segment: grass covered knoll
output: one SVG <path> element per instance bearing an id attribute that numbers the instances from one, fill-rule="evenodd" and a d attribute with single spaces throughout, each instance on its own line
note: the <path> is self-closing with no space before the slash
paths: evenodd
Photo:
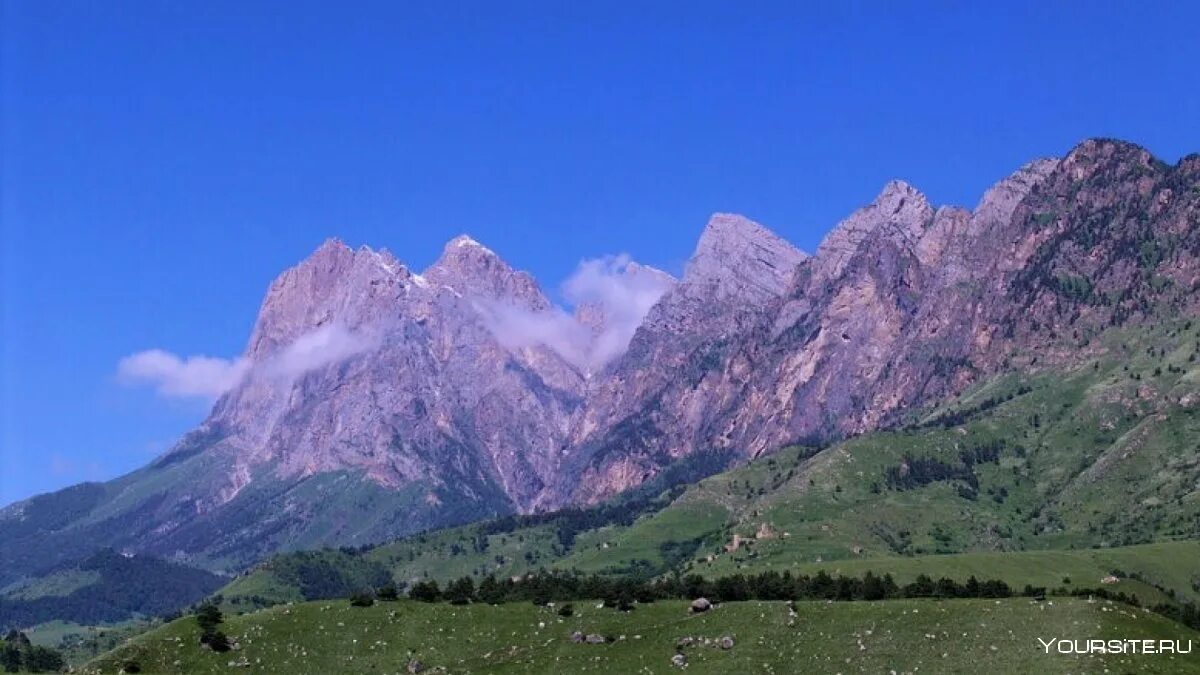
<path id="1" fill-rule="evenodd" d="M 222 628 L 240 648 L 219 654 L 198 646 L 200 629 L 190 616 L 140 636 L 85 666 L 84 673 L 114 673 L 133 662 L 145 673 L 227 673 L 244 663 L 250 673 L 403 672 L 412 658 L 448 673 L 663 673 L 679 671 L 671 662 L 681 638 L 692 637 L 700 644 L 681 648 L 691 673 L 898 672 L 1125 672 L 1200 673 L 1200 649 L 1189 656 L 1141 655 L 1068 656 L 1044 653 L 1036 638 L 1200 640 L 1200 634 L 1147 612 L 1104 600 L 1058 599 L 1040 603 L 1023 598 L 996 600 L 893 600 L 878 602 L 797 602 L 793 614 L 785 602 L 728 602 L 705 614 L 690 614 L 683 600 L 642 604 L 628 614 L 578 601 L 573 616 L 563 617 L 553 608 L 524 603 L 460 606 L 399 601 L 354 608 L 346 601 L 300 603 L 227 618 Z M 603 644 L 574 643 L 569 637 L 574 630 L 612 640 Z M 730 650 L 702 644 L 726 636 L 734 638 Z"/>

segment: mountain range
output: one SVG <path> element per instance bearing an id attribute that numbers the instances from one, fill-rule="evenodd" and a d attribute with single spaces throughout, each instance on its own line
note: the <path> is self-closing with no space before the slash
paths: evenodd
<path id="1" fill-rule="evenodd" d="M 106 483 L 85 483 L 0 509 L 0 588 L 111 547 L 127 553 L 150 554 L 214 571 L 239 571 L 276 552 L 336 545 L 362 545 L 494 517 L 600 503 L 639 486 L 701 477 L 796 444 L 818 447 L 848 437 L 910 423 L 923 410 L 946 403 L 981 381 L 1007 372 L 1051 373 L 1099 359 L 1113 348 L 1099 337 L 1115 329 L 1197 314 L 1200 298 L 1200 154 L 1167 165 L 1131 143 L 1097 138 L 1083 142 L 1061 158 L 1032 161 L 989 189 L 973 209 L 934 205 L 910 184 L 893 180 L 869 203 L 835 226 L 811 256 L 741 215 L 715 214 L 705 227 L 681 278 L 623 259 L 610 266 L 624 293 L 581 297 L 570 314 L 553 304 L 534 279 L 466 235 L 451 240 L 436 263 L 417 273 L 389 253 L 330 240 L 270 284 L 232 387 L 217 400 L 206 420 L 146 467 Z"/>

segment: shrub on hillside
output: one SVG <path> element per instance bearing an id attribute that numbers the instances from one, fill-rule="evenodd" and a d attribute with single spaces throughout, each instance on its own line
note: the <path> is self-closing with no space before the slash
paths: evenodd
<path id="1" fill-rule="evenodd" d="M 425 602 L 437 602 L 441 597 L 441 593 L 438 585 L 436 581 L 423 582 L 423 581 L 413 585 L 409 592 L 409 597 L 414 600 Z"/>
<path id="2" fill-rule="evenodd" d="M 468 576 L 463 577 L 450 583 L 445 590 L 444 597 L 452 604 L 459 605 L 463 605 L 467 604 L 475 599 L 475 587 L 472 579 Z"/>
<path id="3" fill-rule="evenodd" d="M 223 623 L 223 616 L 217 605 L 211 602 L 206 602 L 199 607 L 195 614 L 197 623 L 204 634 L 213 632 L 219 624 Z"/>
<path id="4" fill-rule="evenodd" d="M 398 599 L 399 595 L 397 587 L 394 583 L 388 583 L 378 589 L 376 593 L 377 600 L 386 601 L 394 601 Z"/>
<path id="5" fill-rule="evenodd" d="M 211 631 L 213 632 L 203 634 L 200 639 L 201 644 L 205 645 L 214 651 L 220 653 L 229 651 L 231 646 L 226 635 L 220 631 Z"/>

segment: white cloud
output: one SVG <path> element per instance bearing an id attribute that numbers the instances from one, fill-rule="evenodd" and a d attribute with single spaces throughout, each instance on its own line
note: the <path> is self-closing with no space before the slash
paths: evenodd
<path id="1" fill-rule="evenodd" d="M 562 285 L 564 298 L 576 308 L 588 306 L 604 318 L 597 326 L 581 322 L 579 317 L 557 306 L 541 312 L 499 303 L 488 303 L 480 305 L 490 329 L 503 345 L 514 348 L 541 344 L 551 348 L 570 363 L 588 372 L 594 372 L 624 352 L 636 330 L 650 309 L 672 285 L 673 281 L 667 274 L 634 264 L 626 254 L 581 261 L 574 272 Z"/>
<path id="2" fill-rule="evenodd" d="M 628 347 L 629 342 L 651 308 L 673 284 L 673 279 L 660 271 L 639 266 L 631 261 L 627 254 L 581 261 L 574 274 L 563 284 L 565 298 L 577 306 L 588 303 L 599 307 L 604 316 L 603 330 L 596 334 L 591 346 L 591 360 L 598 367 L 623 353 Z"/>
<path id="3" fill-rule="evenodd" d="M 570 363 L 582 368 L 588 368 L 591 364 L 590 352 L 591 332 L 568 313 L 557 307 L 538 312 L 504 303 L 481 303 L 478 307 L 484 315 L 488 328 L 502 345 L 511 349 L 540 345 L 550 347 Z"/>
<path id="4" fill-rule="evenodd" d="M 124 357 L 118 364 L 118 380 L 129 385 L 150 384 L 162 396 L 170 398 L 192 398 L 215 399 L 238 385 L 253 369 L 277 379 L 292 380 L 305 373 L 342 360 L 368 349 L 376 344 L 376 340 L 363 334 L 353 333 L 339 324 L 327 324 L 301 336 L 262 363 L 255 364 L 245 357 L 233 359 L 205 356 L 182 357 L 162 349 L 152 349 Z"/>
<path id="5" fill-rule="evenodd" d="M 325 325 L 301 336 L 268 360 L 265 367 L 270 374 L 288 378 L 295 378 L 305 373 L 348 358 L 371 348 L 378 343 L 375 339 L 363 333 L 353 333 L 342 325 L 334 323 Z"/>
<path id="6" fill-rule="evenodd" d="M 244 358 L 232 359 L 204 356 L 194 356 L 183 358 L 161 349 L 152 349 L 124 357 L 118 364 L 118 379 L 128 384 L 152 384 L 160 395 L 171 398 L 215 398 L 238 384 L 249 369 L 249 361 Z"/>

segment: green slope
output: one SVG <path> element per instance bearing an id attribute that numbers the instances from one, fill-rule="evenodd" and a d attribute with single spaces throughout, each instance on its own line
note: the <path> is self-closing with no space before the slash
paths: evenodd
<path id="1" fill-rule="evenodd" d="M 354 609 L 346 602 L 316 602 L 276 608 L 228 619 L 223 629 L 241 648 L 219 655 L 198 646 L 199 629 L 190 617 L 149 632 L 88 665 L 85 672 L 113 673 L 132 660 L 145 672 L 174 673 L 228 672 L 242 662 L 254 673 L 402 672 L 412 657 L 451 673 L 665 673 L 678 671 L 669 663 L 681 638 L 735 638 L 730 650 L 705 645 L 684 648 L 690 673 L 892 672 L 1123 672 L 1200 673 L 1200 635 L 1152 614 L 1118 604 L 1071 599 L 1037 603 L 1024 599 L 1003 600 L 903 601 L 827 603 L 797 603 L 794 617 L 783 602 L 726 603 L 708 614 L 690 615 L 681 601 L 643 605 L 626 614 L 580 602 L 575 617 L 561 618 L 553 610 L 523 603 L 498 606 L 428 605 L 404 601 Z M 1047 656 L 1037 638 L 1084 639 L 1163 639 L 1193 641 L 1190 656 L 1153 655 Z M 568 637 L 575 630 L 612 637 L 609 644 L 574 644 Z"/>
<path id="2" fill-rule="evenodd" d="M 227 578 L 148 555 L 127 556 L 106 548 L 78 562 L 60 566 L 44 576 L 18 583 L 0 593 L 0 630 L 20 629 L 55 620 L 91 625 L 119 622 L 134 617 L 152 617 L 179 610 L 203 598 L 226 583 Z"/>

